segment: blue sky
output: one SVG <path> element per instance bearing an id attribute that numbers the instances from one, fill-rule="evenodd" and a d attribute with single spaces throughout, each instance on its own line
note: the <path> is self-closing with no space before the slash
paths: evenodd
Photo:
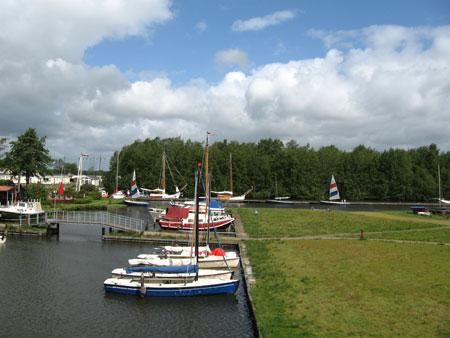
<path id="1" fill-rule="evenodd" d="M 234 1 L 107 0 L 97 1 L 73 0 L 33 0 L 24 7 L 20 1 L 0 2 L 0 136 L 13 140 L 31 126 L 42 136 L 46 136 L 52 156 L 76 161 L 81 152 L 90 154 L 90 159 L 102 157 L 104 162 L 115 151 L 137 139 L 176 137 L 202 141 L 207 130 L 217 135 L 211 141 L 226 139 L 244 142 L 257 142 L 263 138 L 276 138 L 286 142 L 291 140 L 317 148 L 331 144 L 348 151 L 361 144 L 380 150 L 393 147 L 408 148 L 436 143 L 442 151 L 450 151 L 450 139 L 444 125 L 450 125 L 450 1 Z"/>
<path id="2" fill-rule="evenodd" d="M 213 82 L 220 81 L 225 73 L 231 67 L 218 67 L 214 60 L 215 53 L 222 49 L 236 48 L 245 51 L 248 55 L 251 66 L 246 70 L 275 62 L 286 62 L 290 60 L 320 57 L 327 52 L 320 40 L 310 36 L 309 31 L 315 29 L 334 31 L 356 29 L 373 25 L 389 25 L 416 26 L 445 24 L 450 22 L 450 1 L 360 1 L 354 0 L 332 1 L 206 1 L 175 1 L 172 6 L 175 16 L 169 23 L 156 27 L 149 37 L 134 37 L 123 40 L 109 39 L 87 50 L 84 60 L 87 64 L 98 66 L 114 64 L 132 80 L 139 78 L 139 73 L 143 72 L 152 75 L 167 74 L 177 85 L 199 77 Z M 245 20 L 256 17 L 262 17 L 281 10 L 288 10 L 296 13 L 295 18 L 261 30 L 240 32 L 232 31 L 232 24 L 237 20 Z M 200 31 L 196 26 L 201 22 L 206 24 L 205 31 Z"/>

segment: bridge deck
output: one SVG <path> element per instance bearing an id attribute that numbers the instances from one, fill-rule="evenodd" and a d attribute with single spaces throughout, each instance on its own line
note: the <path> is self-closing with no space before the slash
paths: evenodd
<path id="1" fill-rule="evenodd" d="M 54 212 L 48 212 L 46 215 L 47 223 L 60 223 L 83 224 L 96 224 L 120 230 L 140 232 L 145 230 L 145 224 L 144 220 L 107 212 L 93 211 L 58 211 Z"/>

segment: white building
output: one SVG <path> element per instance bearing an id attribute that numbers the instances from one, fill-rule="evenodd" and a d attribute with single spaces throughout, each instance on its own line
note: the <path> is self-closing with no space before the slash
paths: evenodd
<path id="1" fill-rule="evenodd" d="M 47 175 L 41 176 L 40 174 L 30 177 L 30 183 L 35 184 L 39 183 L 47 185 L 58 185 L 61 181 L 64 185 L 72 183 L 76 183 L 77 179 L 77 175 Z M 102 176 L 93 176 L 81 175 L 81 185 L 87 184 L 91 184 L 98 187 L 102 186 Z M 19 183 L 19 177 L 12 175 L 10 171 L 6 170 L 0 169 L 0 180 L 10 180 L 17 184 Z M 24 184 L 26 181 L 26 177 L 22 175 L 20 177 L 20 183 Z"/>

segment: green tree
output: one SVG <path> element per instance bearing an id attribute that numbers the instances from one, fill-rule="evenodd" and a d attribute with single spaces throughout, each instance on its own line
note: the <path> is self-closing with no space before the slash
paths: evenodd
<path id="1" fill-rule="evenodd" d="M 45 148 L 45 137 L 39 138 L 34 128 L 29 128 L 24 134 L 20 135 L 16 141 L 10 141 L 11 149 L 6 155 L 4 161 L 5 167 L 10 170 L 15 175 L 25 175 L 27 185 L 30 181 L 30 177 L 36 174 L 45 174 L 47 171 L 47 166 L 53 161 L 49 155 L 49 151 Z"/>

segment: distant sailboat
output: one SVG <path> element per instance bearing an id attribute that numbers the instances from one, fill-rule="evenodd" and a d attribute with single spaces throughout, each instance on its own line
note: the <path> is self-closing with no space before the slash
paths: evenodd
<path id="1" fill-rule="evenodd" d="M 124 204 L 131 206 L 148 206 L 149 202 L 145 200 L 139 200 L 138 198 L 142 197 L 142 196 L 137 185 L 136 177 L 136 173 L 134 169 L 133 174 L 133 176 L 131 182 L 131 199 L 128 199 L 124 200 Z"/>
<path id="2" fill-rule="evenodd" d="M 278 196 L 278 189 L 277 180 L 275 177 L 275 196 L 273 199 L 269 199 L 265 202 L 271 203 L 282 204 L 293 204 L 293 201 L 291 201 L 289 196 Z"/>
<path id="3" fill-rule="evenodd" d="M 340 205 L 346 205 L 350 203 L 345 200 L 346 199 L 341 200 L 341 199 L 337 185 L 337 184 L 335 180 L 334 175 L 332 175 L 329 187 L 329 199 L 328 201 L 324 200 L 322 200 L 319 202 L 323 204 Z"/>
<path id="4" fill-rule="evenodd" d="M 229 161 L 230 179 L 230 190 L 228 191 L 210 191 L 213 193 L 217 194 L 217 198 L 222 201 L 237 202 L 244 201 L 246 197 L 246 195 L 250 193 L 253 189 L 253 187 L 247 190 L 244 194 L 236 196 L 234 196 L 233 189 L 233 180 L 232 159 L 232 154 L 230 153 Z"/>
<path id="5" fill-rule="evenodd" d="M 151 199 L 162 200 L 169 200 L 180 199 L 182 192 L 186 186 L 186 185 L 180 189 L 179 189 L 174 180 L 174 178 L 167 159 L 165 150 L 162 155 L 162 162 L 161 175 L 160 184 L 157 188 L 153 189 L 140 188 L 146 194 L 145 196 Z M 173 194 L 166 194 L 166 168 L 167 167 L 171 175 L 176 192 Z"/>
<path id="6" fill-rule="evenodd" d="M 440 166 L 438 163 L 438 180 L 439 196 L 438 200 L 440 204 L 443 204 L 450 205 L 450 200 L 443 199 L 441 195 L 441 183 L 440 170 Z"/>

